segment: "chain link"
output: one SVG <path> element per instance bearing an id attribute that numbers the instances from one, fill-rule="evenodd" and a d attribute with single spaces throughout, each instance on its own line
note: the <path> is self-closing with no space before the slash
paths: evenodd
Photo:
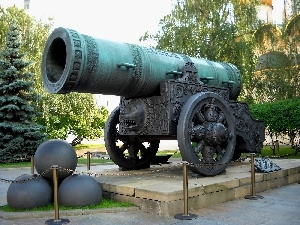
<path id="1" fill-rule="evenodd" d="M 0 182 L 9 183 L 24 183 L 37 179 L 43 175 L 33 174 L 32 177 L 22 180 L 12 180 L 1 178 L 0 177 Z"/>
<path id="2" fill-rule="evenodd" d="M 99 157 L 95 157 L 98 159 L 103 159 L 110 160 L 110 157 L 101 156 Z M 88 152 L 84 153 L 81 155 L 76 157 L 79 159 L 79 158 L 83 158 L 84 156 L 88 155 Z M 93 152 L 90 152 L 90 156 L 92 159 Z M 101 153 L 100 155 L 102 155 Z"/>
<path id="3" fill-rule="evenodd" d="M 87 151 L 85 154 L 84 152 L 81 156 L 77 156 L 78 160 L 80 158 L 83 158 L 86 154 L 87 156 Z"/>

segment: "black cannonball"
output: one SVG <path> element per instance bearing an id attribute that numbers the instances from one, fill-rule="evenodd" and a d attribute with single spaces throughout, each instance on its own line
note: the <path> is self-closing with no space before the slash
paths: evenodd
<path id="1" fill-rule="evenodd" d="M 75 170 L 77 166 L 78 159 L 75 151 L 73 147 L 67 142 L 63 140 L 57 139 L 53 139 L 42 143 L 37 149 L 34 156 L 34 161 L 35 167 L 37 172 L 43 176 L 43 177 L 52 179 L 53 175 L 51 167 L 54 165 L 58 165 L 59 169 L 57 170 L 58 178 L 65 178 L 71 174 L 70 170 Z"/>
<path id="2" fill-rule="evenodd" d="M 66 206 L 87 206 L 95 204 L 99 204 L 102 200 L 102 189 L 99 183 L 93 178 L 89 176 L 85 175 L 71 175 L 63 180 L 59 187 L 58 191 L 59 201 L 61 205 Z"/>
<path id="3" fill-rule="evenodd" d="M 52 189 L 49 183 L 42 177 L 37 175 L 23 174 L 15 179 L 10 185 L 7 192 L 7 202 L 10 207 L 16 209 L 31 209 L 37 207 L 45 206 L 51 203 L 52 198 L 53 194 L 52 193 Z"/>

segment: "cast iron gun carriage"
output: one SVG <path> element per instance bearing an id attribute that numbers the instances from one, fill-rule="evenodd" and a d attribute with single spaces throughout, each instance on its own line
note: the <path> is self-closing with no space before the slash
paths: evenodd
<path id="1" fill-rule="evenodd" d="M 198 165 L 190 167 L 194 172 L 207 176 L 213 176 L 223 172 L 230 161 L 239 158 L 242 152 L 260 152 L 264 138 L 264 123 L 252 118 L 247 104 L 237 101 L 242 85 L 240 72 L 235 66 L 229 63 L 211 61 L 201 58 L 195 58 L 180 54 L 172 53 L 131 44 L 114 42 L 91 37 L 66 28 L 56 28 L 49 37 L 45 46 L 42 62 L 42 70 L 43 82 L 46 90 L 52 93 L 64 93 L 77 92 L 120 96 L 119 106 L 111 112 L 105 128 L 105 145 L 112 160 L 122 168 L 135 170 L 148 167 L 158 151 L 160 140 L 177 140 L 179 149 L 184 161 Z"/>

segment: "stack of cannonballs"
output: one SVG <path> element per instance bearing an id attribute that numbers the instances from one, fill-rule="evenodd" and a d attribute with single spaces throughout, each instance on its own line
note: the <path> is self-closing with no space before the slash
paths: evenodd
<path id="1" fill-rule="evenodd" d="M 35 169 L 39 173 L 34 175 L 28 174 L 22 175 L 15 179 L 10 185 L 7 192 L 7 203 L 11 208 L 20 209 L 30 209 L 47 205 L 53 201 L 53 171 L 52 166 L 58 165 L 57 174 L 59 186 L 58 189 L 58 201 L 60 205 L 69 206 L 86 206 L 95 204 L 99 204 L 102 200 L 102 189 L 99 183 L 92 177 L 85 175 L 76 175 L 72 173 L 76 168 L 78 160 L 75 150 L 70 144 L 65 141 L 57 139 L 53 139 L 42 143 L 37 149 L 34 156 Z"/>

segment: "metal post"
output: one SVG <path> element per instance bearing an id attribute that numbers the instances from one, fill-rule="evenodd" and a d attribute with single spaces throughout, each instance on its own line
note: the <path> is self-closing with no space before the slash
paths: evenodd
<path id="1" fill-rule="evenodd" d="M 183 166 L 183 185 L 184 201 L 184 216 L 188 216 L 188 182 L 187 171 L 187 167 L 185 163 Z"/>
<path id="2" fill-rule="evenodd" d="M 254 194 L 256 193 L 255 190 L 255 171 L 254 160 L 254 156 L 257 154 L 253 153 L 252 153 L 250 154 L 251 158 L 251 182 L 252 186 L 251 191 L 251 195 L 249 195 L 245 196 L 245 199 L 253 200 L 257 200 L 258 199 L 265 198 L 262 196 Z"/>
<path id="3" fill-rule="evenodd" d="M 197 215 L 195 214 L 189 214 L 188 211 L 188 183 L 187 168 L 187 164 L 185 163 L 183 163 L 183 186 L 184 204 L 184 213 L 182 214 L 178 214 L 174 216 L 176 219 L 185 220 L 189 220 L 197 218 Z"/>
<path id="4" fill-rule="evenodd" d="M 88 150 L 87 155 L 87 170 L 90 170 L 90 153 Z"/>
<path id="5" fill-rule="evenodd" d="M 34 156 L 31 156 L 31 174 L 34 174 Z"/>
<path id="6" fill-rule="evenodd" d="M 50 168 L 53 169 L 53 176 L 54 192 L 54 202 L 55 216 L 55 220 L 59 221 L 59 213 L 58 196 L 58 188 L 57 171 L 58 165 L 54 165 Z"/>
<path id="7" fill-rule="evenodd" d="M 45 224 L 56 225 L 64 224 L 69 223 L 69 220 L 67 219 L 59 219 L 59 211 L 58 194 L 58 180 L 57 173 L 58 165 L 54 165 L 50 167 L 53 169 L 53 175 L 54 193 L 54 205 L 55 215 L 55 219 L 51 219 L 46 221 Z"/>

